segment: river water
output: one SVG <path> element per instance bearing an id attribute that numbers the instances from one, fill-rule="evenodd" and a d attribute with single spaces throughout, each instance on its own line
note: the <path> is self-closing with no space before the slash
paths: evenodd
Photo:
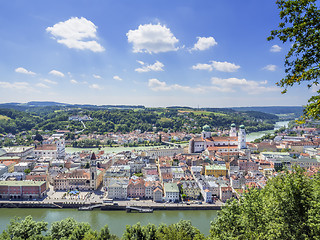
<path id="1" fill-rule="evenodd" d="M 2 207 L 0 217 L 0 233 L 4 230 L 9 223 L 11 218 L 16 217 L 14 216 L 24 218 L 30 214 L 33 218 L 33 219 L 38 221 L 42 220 L 49 223 L 49 230 L 51 222 L 59 221 L 68 217 L 72 217 L 79 222 L 89 222 L 94 230 L 99 230 L 106 224 L 108 224 L 110 231 L 120 237 L 122 236 L 126 225 L 133 225 L 139 222 L 143 225 L 147 225 L 148 223 L 152 223 L 158 226 L 161 223 L 169 224 L 176 223 L 180 220 L 191 220 L 192 224 L 207 236 L 209 234 L 210 222 L 217 217 L 218 211 L 214 210 L 197 210 L 193 211 L 189 210 L 181 211 L 155 211 L 152 213 L 127 213 L 124 211 L 103 211 L 99 210 L 87 211 L 79 211 L 75 209 L 38 209 L 34 208 L 26 209 L 16 208 L 8 209 Z"/>
<path id="2" fill-rule="evenodd" d="M 274 127 L 274 130 L 270 130 L 254 132 L 247 134 L 246 139 L 247 142 L 251 142 L 258 138 L 259 138 L 265 135 L 266 134 L 270 134 L 274 133 L 275 130 L 277 130 L 282 127 L 287 127 L 289 122 L 290 121 L 279 121 L 278 123 L 277 121 Z"/>

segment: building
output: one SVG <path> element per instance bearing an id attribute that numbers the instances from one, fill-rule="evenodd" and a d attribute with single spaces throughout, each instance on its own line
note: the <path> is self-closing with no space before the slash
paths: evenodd
<path id="1" fill-rule="evenodd" d="M 3 174 L 8 172 L 8 167 L 6 165 L 2 164 L 0 164 L 0 179 Z"/>
<path id="2" fill-rule="evenodd" d="M 49 157 L 54 159 L 59 158 L 64 158 L 65 156 L 65 141 L 62 137 L 62 139 L 57 139 L 51 140 L 49 141 L 45 144 L 35 146 L 34 152 L 34 156 L 38 158 L 43 157 Z"/>
<path id="3" fill-rule="evenodd" d="M 127 196 L 130 198 L 145 198 L 145 182 L 142 178 L 134 176 L 130 178 L 127 189 Z"/>
<path id="4" fill-rule="evenodd" d="M 232 187 L 226 186 L 228 187 L 220 187 L 220 199 L 223 203 L 224 202 L 229 199 L 233 197 L 233 194 Z"/>
<path id="5" fill-rule="evenodd" d="M 232 124 L 230 132 L 229 137 L 212 137 L 211 134 L 210 127 L 207 125 L 204 126 L 200 137 L 196 137 L 192 138 L 189 142 L 189 153 L 201 153 L 207 149 L 210 151 L 219 152 L 231 152 L 229 153 L 237 152 L 241 149 L 246 148 L 246 136 L 244 124 L 240 126 L 238 134 L 236 132 L 235 128 L 235 124 Z"/>
<path id="6" fill-rule="evenodd" d="M 153 201 L 156 202 L 162 202 L 163 200 L 163 192 L 161 187 L 160 185 L 156 187 L 153 191 Z"/>
<path id="7" fill-rule="evenodd" d="M 164 197 L 165 201 L 170 202 L 179 202 L 179 197 L 180 197 L 178 185 L 175 183 L 164 183 Z"/>
<path id="8" fill-rule="evenodd" d="M 45 197 L 47 189 L 46 185 L 47 186 L 45 181 L 0 181 L 0 199 L 27 199 L 40 198 Z"/>
<path id="9" fill-rule="evenodd" d="M 6 151 L 6 157 L 19 157 L 23 159 L 24 159 L 28 156 L 33 154 L 34 148 L 35 147 L 20 146 L 16 146 L 18 147 L 6 147 L 2 149 Z"/>
<path id="10" fill-rule="evenodd" d="M 30 162 L 21 162 L 15 165 L 14 166 L 14 172 L 23 172 L 28 169 L 31 170 L 32 166 L 32 163 Z"/>
<path id="11" fill-rule="evenodd" d="M 127 192 L 128 180 L 124 179 L 111 179 L 107 186 L 107 195 L 109 199 L 127 199 Z"/>
<path id="12" fill-rule="evenodd" d="M 205 175 L 208 176 L 213 176 L 217 178 L 221 176 L 227 176 L 227 170 L 226 165 L 219 165 L 215 164 L 213 165 L 209 165 L 205 166 Z"/>

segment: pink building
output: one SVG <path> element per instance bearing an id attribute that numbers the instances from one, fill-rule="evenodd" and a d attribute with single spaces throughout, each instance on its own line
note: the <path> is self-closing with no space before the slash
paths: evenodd
<path id="1" fill-rule="evenodd" d="M 127 196 L 130 198 L 145 198 L 145 181 L 141 178 L 133 176 L 129 181 L 129 183 L 127 189 Z"/>

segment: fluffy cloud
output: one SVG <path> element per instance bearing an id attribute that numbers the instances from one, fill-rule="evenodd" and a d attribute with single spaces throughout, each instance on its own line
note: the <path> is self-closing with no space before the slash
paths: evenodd
<path id="1" fill-rule="evenodd" d="M 175 46 L 179 41 L 173 34 L 170 29 L 165 26 L 158 24 L 155 25 L 151 24 L 144 24 L 146 25 L 141 25 L 135 30 L 129 30 L 127 34 L 128 42 L 133 44 L 133 52 L 138 52 L 157 53 L 162 52 L 175 51 L 179 48 Z"/>
<path id="2" fill-rule="evenodd" d="M 73 17 L 68 20 L 64 22 L 60 22 L 52 26 L 47 28 L 46 31 L 52 34 L 55 39 L 57 39 L 57 42 L 66 46 L 69 48 L 73 48 L 83 50 L 90 50 L 94 52 L 103 52 L 105 49 L 95 40 L 87 40 L 90 39 L 96 39 L 97 37 L 96 32 L 97 34 L 97 27 L 90 21 L 83 17 L 79 18 Z"/>
<path id="3" fill-rule="evenodd" d="M 89 86 L 89 88 L 94 89 L 102 89 L 102 87 L 101 87 L 97 84 L 93 84 Z"/>
<path id="4" fill-rule="evenodd" d="M 197 70 L 204 70 L 211 71 L 214 69 L 218 71 L 225 72 L 233 72 L 237 71 L 240 67 L 241 66 L 231 63 L 227 62 L 223 62 L 211 61 L 210 64 L 203 64 L 199 63 L 193 66 L 192 65 L 192 69 Z"/>
<path id="5" fill-rule="evenodd" d="M 73 79 L 69 81 L 73 84 L 78 84 L 78 81 L 77 81 Z"/>
<path id="6" fill-rule="evenodd" d="M 255 94 L 263 92 L 280 91 L 279 88 L 275 87 L 271 87 L 265 86 L 267 83 L 267 81 L 259 82 L 246 80 L 246 79 L 231 78 L 225 79 L 214 77 L 212 79 L 211 77 L 212 88 L 216 90 L 222 92 L 235 92 L 239 90 L 240 89 L 249 93 L 250 94 Z"/>
<path id="7" fill-rule="evenodd" d="M 28 70 L 22 67 L 18 67 L 20 68 L 17 68 L 16 67 L 15 72 L 29 75 L 35 75 L 37 74 L 31 71 L 28 71 Z"/>
<path id="8" fill-rule="evenodd" d="M 208 49 L 213 46 L 217 45 L 217 43 L 213 37 L 197 37 L 198 40 L 197 43 L 195 43 L 193 48 L 190 50 L 198 50 L 202 51 Z"/>
<path id="9" fill-rule="evenodd" d="M 113 79 L 118 81 L 122 81 L 123 79 L 116 75 L 116 76 L 113 77 Z"/>
<path id="10" fill-rule="evenodd" d="M 93 74 L 93 77 L 97 79 L 101 79 L 103 78 L 99 75 Z"/>
<path id="11" fill-rule="evenodd" d="M 55 70 L 53 70 L 49 72 L 49 74 L 60 77 L 64 77 L 65 76 L 62 72 Z"/>
<path id="12" fill-rule="evenodd" d="M 199 88 L 201 87 L 195 88 L 193 88 L 188 86 L 184 86 L 177 84 L 169 85 L 168 86 L 166 82 L 162 82 L 157 79 L 149 79 L 148 84 L 148 86 L 151 90 L 156 91 L 167 91 L 178 90 L 187 92 L 198 93 L 204 92 L 204 88 Z"/>
<path id="13" fill-rule="evenodd" d="M 262 69 L 264 70 L 271 71 L 276 71 L 277 66 L 275 65 L 270 64 L 266 66 Z"/>
<path id="14" fill-rule="evenodd" d="M 30 87 L 29 83 L 25 82 L 12 82 L 14 83 L 6 82 L 0 82 L 0 88 L 6 88 L 20 90 L 30 90 Z"/>
<path id="15" fill-rule="evenodd" d="M 43 81 L 47 83 L 56 85 L 57 83 L 57 82 L 47 79 L 43 79 Z"/>
<path id="16" fill-rule="evenodd" d="M 153 71 L 165 71 L 163 70 L 164 64 L 158 61 L 157 60 L 154 64 L 150 65 L 146 64 L 145 63 L 141 61 L 136 61 L 142 65 L 142 67 L 140 68 L 135 69 L 135 71 L 140 72 L 138 73 Z"/>
<path id="17" fill-rule="evenodd" d="M 279 52 L 283 49 L 278 45 L 273 45 L 270 49 L 271 52 Z"/>

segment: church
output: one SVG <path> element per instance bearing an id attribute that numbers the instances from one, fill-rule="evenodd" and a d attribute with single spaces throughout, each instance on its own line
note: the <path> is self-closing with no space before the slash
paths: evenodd
<path id="1" fill-rule="evenodd" d="M 201 153 L 207 149 L 211 151 L 220 152 L 227 152 L 234 153 L 239 152 L 240 149 L 246 149 L 246 134 L 244 125 L 240 125 L 238 133 L 236 127 L 236 126 L 233 122 L 228 137 L 211 137 L 211 131 L 210 126 L 207 125 L 203 126 L 203 130 L 201 136 L 192 138 L 189 142 L 189 153 Z"/>

